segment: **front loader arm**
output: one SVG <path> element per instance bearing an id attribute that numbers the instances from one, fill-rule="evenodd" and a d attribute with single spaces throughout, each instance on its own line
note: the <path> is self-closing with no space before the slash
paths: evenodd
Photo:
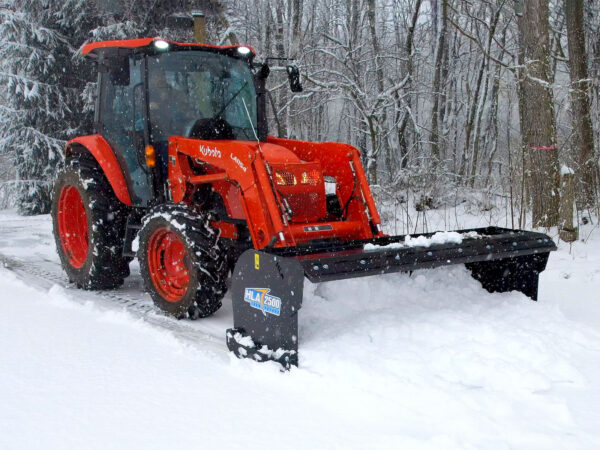
<path id="1" fill-rule="evenodd" d="M 244 220 L 245 218 L 255 248 L 263 248 L 272 243 L 275 238 L 293 245 L 293 237 L 286 230 L 278 204 L 275 198 L 265 163 L 255 143 L 242 141 L 205 141 L 180 137 L 171 137 L 169 141 L 168 159 L 169 169 L 169 187 L 172 201 L 176 203 L 185 201 L 189 189 L 201 184 L 210 183 L 223 197 L 229 210 L 241 204 Z M 190 165 L 190 159 L 209 166 L 211 174 L 195 175 Z"/>

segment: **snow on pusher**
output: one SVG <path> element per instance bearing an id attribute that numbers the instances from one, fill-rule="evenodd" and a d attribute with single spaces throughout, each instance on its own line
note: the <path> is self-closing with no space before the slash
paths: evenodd
<path id="1" fill-rule="evenodd" d="M 254 62 L 254 50 L 245 46 L 221 47 L 148 38 L 94 43 L 85 46 L 82 53 L 95 61 L 99 71 L 94 134 L 73 139 L 66 145 L 65 166 L 58 175 L 54 190 L 52 214 L 57 250 L 69 279 L 83 289 L 117 288 L 129 274 L 128 262 L 137 256 L 144 285 L 158 308 L 175 317 L 203 318 L 217 312 L 227 288 L 226 280 L 231 272 L 234 327 L 226 332 L 227 347 L 239 357 L 249 357 L 257 361 L 276 360 L 286 367 L 298 364 L 298 312 L 302 306 L 304 278 L 319 282 L 463 263 L 490 293 L 517 290 L 536 300 L 539 273 L 544 270 L 549 253 L 557 248 L 547 235 L 527 231 L 485 228 L 452 232 L 448 235 L 386 236 L 357 149 L 347 144 L 307 142 L 268 136 L 266 108 L 268 65 Z M 302 91 L 297 67 L 286 66 L 292 92 Z"/>

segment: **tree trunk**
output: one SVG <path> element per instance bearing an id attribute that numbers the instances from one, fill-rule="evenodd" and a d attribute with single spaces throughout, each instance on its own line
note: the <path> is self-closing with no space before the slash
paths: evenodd
<path id="1" fill-rule="evenodd" d="M 386 120 L 385 108 L 380 119 L 372 116 L 369 119 L 369 128 L 371 135 L 371 144 L 372 142 L 371 156 L 368 166 L 368 171 L 369 181 L 374 184 L 377 184 L 378 157 L 380 147 L 385 146 L 385 151 L 387 169 L 391 172 L 391 155 L 389 152 L 389 147 L 382 142 L 385 138 L 379 134 L 379 120 L 384 127 Z M 384 79 L 383 68 L 380 61 L 381 51 L 377 35 L 376 12 L 376 0 L 368 0 L 368 15 L 370 37 L 373 50 L 373 60 L 375 65 L 375 69 L 377 88 L 378 93 L 381 94 L 384 89 Z"/>
<path id="2" fill-rule="evenodd" d="M 561 177 L 561 193 L 559 213 L 560 213 L 559 231 L 559 235 L 562 240 L 566 242 L 575 242 L 578 238 L 578 227 L 573 225 L 573 216 L 575 200 L 575 185 L 573 173 L 572 171 L 565 171 Z"/>
<path id="3" fill-rule="evenodd" d="M 276 2 L 275 10 L 276 22 L 276 41 L 275 45 L 276 49 L 277 57 L 283 58 L 287 57 L 286 53 L 285 42 L 284 23 L 283 12 L 282 10 L 284 6 L 281 2 Z M 280 113 L 279 117 L 278 134 L 281 137 L 288 137 L 288 130 L 287 126 L 288 120 L 288 108 L 286 108 L 288 101 L 288 93 L 286 85 L 279 91 L 277 106 Z"/>
<path id="4" fill-rule="evenodd" d="M 596 192 L 594 149 L 594 138 L 590 114 L 589 91 L 589 83 L 587 63 L 587 56 L 585 50 L 585 40 L 583 16 L 583 0 L 566 0 L 565 5 L 568 39 L 569 65 L 571 84 L 571 101 L 573 132 L 575 146 L 577 154 L 574 158 L 577 162 L 576 168 L 578 189 L 577 190 L 577 201 L 579 209 L 593 206 L 595 202 Z"/>
<path id="5" fill-rule="evenodd" d="M 471 174 L 470 173 L 469 183 L 471 187 L 475 187 L 475 179 L 478 170 L 480 137 L 481 124 L 485 108 L 485 103 L 488 96 L 489 80 L 486 80 L 484 87 L 483 94 L 480 96 L 482 80 L 485 75 L 489 76 L 489 69 L 490 61 L 489 57 L 484 55 L 482 59 L 475 96 L 477 100 L 473 102 L 472 109 L 472 119 L 471 127 L 475 126 L 474 131 L 472 159 Z M 490 19 L 490 23 L 488 36 L 488 40 L 486 48 L 487 55 L 491 55 L 492 43 L 495 36 L 496 29 L 500 16 L 501 9 L 499 7 Z M 469 151 L 468 145 L 465 150 Z M 477 118 L 474 116 L 477 112 Z"/>
<path id="6" fill-rule="evenodd" d="M 441 0 L 441 16 L 438 20 L 440 24 L 436 24 L 438 32 L 435 56 L 434 78 L 432 87 L 433 91 L 433 104 L 431 116 L 431 153 L 435 167 L 439 162 L 440 156 L 439 119 L 440 99 L 442 87 L 442 78 L 445 43 L 447 23 L 447 0 Z"/>
<path id="7" fill-rule="evenodd" d="M 522 2 L 523 12 L 518 18 L 519 40 L 519 56 L 523 64 L 519 70 L 519 97 L 521 120 L 521 128 L 524 157 L 527 165 L 528 185 L 532 210 L 532 219 L 534 227 L 547 226 L 554 226 L 558 224 L 559 195 L 559 168 L 552 86 L 548 80 L 552 80 L 549 34 L 549 9 L 547 0 L 528 0 Z"/>
<path id="8" fill-rule="evenodd" d="M 491 93 L 491 108 L 489 121 L 486 134 L 486 143 L 492 142 L 487 164 L 487 173 L 484 185 L 488 186 L 490 182 L 493 168 L 493 162 L 498 150 L 498 142 L 499 128 L 498 111 L 500 92 L 500 79 L 502 66 L 497 63 L 493 77 Z M 506 30 L 504 30 L 501 41 L 501 45 L 504 46 L 506 39 Z M 507 146 L 510 146 L 510 140 L 507 140 Z"/>
<path id="9" fill-rule="evenodd" d="M 302 35 L 301 31 L 302 13 L 303 12 L 302 3 L 300 0 L 291 0 L 291 7 L 292 25 L 291 29 L 290 52 L 290 57 L 297 59 L 299 59 L 301 55 L 300 53 L 302 48 Z"/>
<path id="10" fill-rule="evenodd" d="M 413 49 L 414 35 L 420 11 L 422 0 L 416 0 L 410 25 L 405 42 L 406 72 L 408 77 L 406 87 L 406 107 L 401 120 L 399 121 L 401 109 L 400 95 L 398 91 L 395 92 L 396 102 L 396 123 L 400 122 L 397 131 L 400 155 L 400 165 L 403 170 L 408 166 L 408 142 L 406 138 L 407 126 L 409 124 L 410 114 L 412 114 L 412 99 L 411 101 L 413 83 L 414 59 L 414 53 Z"/>

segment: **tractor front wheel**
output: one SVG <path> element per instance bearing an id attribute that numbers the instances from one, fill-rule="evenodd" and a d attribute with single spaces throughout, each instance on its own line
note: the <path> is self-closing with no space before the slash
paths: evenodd
<path id="1" fill-rule="evenodd" d="M 137 251 L 141 272 L 145 287 L 158 307 L 168 314 L 178 318 L 189 317 L 193 319 L 210 316 L 221 307 L 221 300 L 226 291 L 226 282 L 228 273 L 227 256 L 218 239 L 218 231 L 211 226 L 207 217 L 193 213 L 184 205 L 160 205 L 152 211 L 142 220 L 143 225 L 138 237 L 139 246 Z"/>

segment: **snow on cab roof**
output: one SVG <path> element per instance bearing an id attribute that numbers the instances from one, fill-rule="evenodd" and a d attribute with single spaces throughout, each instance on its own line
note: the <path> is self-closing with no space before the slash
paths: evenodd
<path id="1" fill-rule="evenodd" d="M 161 41 L 166 42 L 171 46 L 178 49 L 185 49 L 202 48 L 224 53 L 229 54 L 240 48 L 248 48 L 252 57 L 256 54 L 253 48 L 245 45 L 219 46 L 207 44 L 175 42 L 157 37 L 153 38 L 146 38 L 119 40 L 98 41 L 84 45 L 82 49 L 82 54 L 88 56 L 95 57 L 97 51 L 101 49 L 119 48 L 128 49 L 134 49 L 148 47 L 156 41 Z"/>

